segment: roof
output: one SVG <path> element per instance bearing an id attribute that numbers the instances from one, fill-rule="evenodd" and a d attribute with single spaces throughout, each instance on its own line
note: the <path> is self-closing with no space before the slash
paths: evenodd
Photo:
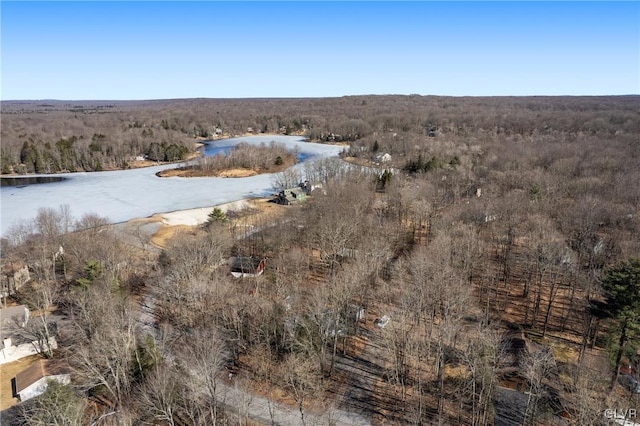
<path id="1" fill-rule="evenodd" d="M 305 190 L 299 187 L 296 187 L 292 188 L 288 188 L 282 191 L 286 197 L 291 196 L 294 198 L 304 198 L 306 195 Z"/>
<path id="2" fill-rule="evenodd" d="M 40 359 L 29 366 L 25 369 L 16 374 L 15 378 L 16 394 L 21 392 L 42 378 L 52 376 L 64 374 L 69 374 L 69 372 L 61 361 L 57 360 Z"/>
<path id="3" fill-rule="evenodd" d="M 380 159 L 391 158 L 391 155 L 383 152 L 384 153 L 379 153 L 374 156 L 375 159 Z"/>
<path id="4" fill-rule="evenodd" d="M 233 257 L 230 259 L 231 271 L 233 272 L 250 273 L 254 273 L 259 267 L 262 261 L 261 259 L 249 257 Z"/>
<path id="5" fill-rule="evenodd" d="M 0 309 L 0 327 L 4 328 L 14 325 L 17 319 L 23 327 L 28 318 L 28 309 L 24 304 L 16 306 Z"/>
<path id="6" fill-rule="evenodd" d="M 2 265 L 2 273 L 6 275 L 12 275 L 22 269 L 26 266 L 24 263 L 11 261 L 6 263 Z"/>
<path id="7" fill-rule="evenodd" d="M 345 248 L 343 248 L 336 252 L 336 256 L 344 258 L 353 258 L 357 257 L 358 253 L 359 253 L 357 249 Z"/>

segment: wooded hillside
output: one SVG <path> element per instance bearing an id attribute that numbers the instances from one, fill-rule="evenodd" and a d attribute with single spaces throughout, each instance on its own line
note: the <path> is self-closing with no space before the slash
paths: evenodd
<path id="1" fill-rule="evenodd" d="M 88 424 L 102 416 L 101 424 L 137 423 L 189 425 L 246 422 L 293 424 L 417 424 L 468 424 L 585 425 L 607 424 L 606 410 L 639 410 L 640 399 L 632 380 L 638 380 L 640 337 L 640 97 L 458 98 L 407 96 L 361 96 L 331 99 L 188 100 L 98 103 L 2 104 L 3 165 L 16 169 L 24 143 L 41 154 L 68 146 L 66 159 L 90 158 L 92 135 L 98 134 L 102 164 L 114 164 L 149 150 L 151 143 L 188 147 L 195 135 L 256 132 L 304 132 L 312 141 L 345 142 L 345 153 L 370 167 L 348 169 L 341 158 L 306 165 L 306 176 L 277 175 L 275 182 L 291 182 L 304 177 L 323 186 L 297 205 L 264 207 L 272 216 L 249 210 L 212 212 L 206 226 L 185 228 L 160 248 L 149 245 L 147 224 L 108 227 L 98 215 L 75 219 L 67 207 L 41 211 L 34 223 L 15 228 L 3 248 L 3 262 L 24 262 L 33 278 L 14 298 L 44 312 L 28 331 L 37 336 L 57 335 L 60 347 L 47 355 L 67 360 L 74 373 L 73 384 L 48 391 L 48 398 L 17 413 L 31 425 L 52 411 L 72 424 Z M 264 273 L 234 280 L 228 258 L 264 260 Z M 269 398 L 264 419 L 257 414 L 256 398 Z M 388 153 L 392 159 L 376 165 L 375 154 Z M 75 410 L 59 410 L 61 397 Z M 338 422 L 346 412 L 355 417 Z"/>

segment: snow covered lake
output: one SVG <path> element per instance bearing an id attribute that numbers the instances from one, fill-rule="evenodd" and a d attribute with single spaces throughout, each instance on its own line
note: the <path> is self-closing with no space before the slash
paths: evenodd
<path id="1" fill-rule="evenodd" d="M 244 178 L 220 178 L 212 177 L 192 178 L 170 177 L 161 178 L 156 176 L 157 171 L 180 166 L 175 164 L 128 170 L 103 172 L 57 174 L 52 176 L 64 177 L 64 181 L 18 187 L 1 187 L 0 192 L 0 235 L 5 236 L 12 225 L 35 218 L 38 210 L 43 207 L 57 209 L 60 205 L 69 204 L 73 217 L 78 218 L 87 213 L 94 213 L 107 218 L 113 223 L 123 222 L 135 218 L 147 217 L 157 213 L 210 206 L 250 197 L 263 197 L 273 193 L 273 174 L 265 174 Z M 211 147 L 219 146 L 230 147 L 242 142 L 253 144 L 268 143 L 272 141 L 285 144 L 290 151 L 297 150 L 302 162 L 338 155 L 344 147 L 306 142 L 303 137 L 270 135 L 235 138 L 211 142 Z M 292 166 L 302 171 L 303 163 Z"/>

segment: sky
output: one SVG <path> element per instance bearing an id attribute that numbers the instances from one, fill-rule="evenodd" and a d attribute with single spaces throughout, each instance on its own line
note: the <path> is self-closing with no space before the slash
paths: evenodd
<path id="1" fill-rule="evenodd" d="M 458 96 L 593 95 L 640 94 L 640 2 L 362 2 L 210 2 L 122 2 L 15 2 L 3 0 L 0 4 L 0 100 L 54 99 L 73 100 L 122 100 L 192 98 L 321 97 L 372 94 L 408 94 Z"/>

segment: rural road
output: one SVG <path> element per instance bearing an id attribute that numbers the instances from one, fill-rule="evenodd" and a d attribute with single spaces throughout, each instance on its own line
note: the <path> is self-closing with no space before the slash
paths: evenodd
<path id="1" fill-rule="evenodd" d="M 240 422 L 247 417 L 264 425 L 302 425 L 301 415 L 298 410 L 279 404 L 228 383 L 221 383 L 218 387 L 218 399 L 227 410 L 230 417 L 237 416 Z M 304 411 L 305 426 L 359 426 L 372 425 L 369 421 L 359 414 L 351 413 L 336 409 L 327 409 L 324 413 L 319 413 Z"/>
<path id="2" fill-rule="evenodd" d="M 257 395 L 236 385 L 233 378 L 229 380 L 220 379 L 217 385 L 217 400 L 225 409 L 228 416 L 237 418 L 241 425 L 245 419 L 250 419 L 261 424 L 273 426 L 278 425 L 286 426 L 295 425 L 316 426 L 362 426 L 371 425 L 371 422 L 359 414 L 331 408 L 319 413 L 308 411 L 304 412 L 304 424 L 298 410 Z M 158 330 L 154 327 L 155 321 L 155 300 L 153 294 L 148 294 L 140 304 L 140 321 L 142 329 L 147 333 L 155 335 Z"/>

